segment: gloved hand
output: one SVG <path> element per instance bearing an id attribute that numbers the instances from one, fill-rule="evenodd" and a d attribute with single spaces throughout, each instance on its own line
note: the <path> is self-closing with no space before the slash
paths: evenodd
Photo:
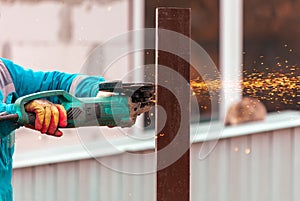
<path id="1" fill-rule="evenodd" d="M 25 110 L 28 112 L 33 112 L 36 114 L 36 118 L 34 127 L 28 126 L 27 127 L 40 131 L 42 133 L 46 133 L 46 134 L 58 137 L 62 136 L 62 131 L 58 130 L 58 126 L 61 127 L 66 127 L 67 125 L 67 118 L 66 111 L 63 106 L 58 104 L 54 104 L 46 100 L 40 99 L 36 100 L 34 100 L 30 102 L 25 105 Z"/>

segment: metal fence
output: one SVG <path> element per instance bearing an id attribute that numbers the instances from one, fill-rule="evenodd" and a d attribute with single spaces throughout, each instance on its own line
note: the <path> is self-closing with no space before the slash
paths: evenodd
<path id="1" fill-rule="evenodd" d="M 300 127 L 288 127 L 290 128 L 279 129 L 239 136 L 230 137 L 219 140 L 212 152 L 203 160 L 199 160 L 199 151 L 204 142 L 193 143 L 191 150 L 191 201 L 255 201 L 262 200 L 267 201 L 300 200 Z M 31 167 L 15 168 L 14 173 L 14 189 L 15 201 L 38 201 L 42 200 L 51 201 L 155 201 L 155 174 L 136 175 L 121 173 L 106 167 L 93 158 L 73 161 L 56 163 Z M 133 160 L 122 154 L 102 157 L 116 166 L 141 167 L 153 166 L 156 161 L 142 160 Z"/>

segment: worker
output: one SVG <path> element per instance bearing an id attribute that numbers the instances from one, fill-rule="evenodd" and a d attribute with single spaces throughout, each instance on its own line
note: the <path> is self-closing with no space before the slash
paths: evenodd
<path id="1" fill-rule="evenodd" d="M 41 91 L 52 90 L 64 90 L 78 97 L 95 97 L 98 92 L 98 83 L 104 81 L 103 77 L 87 76 L 76 74 L 69 74 L 55 71 L 51 72 L 34 71 L 29 69 L 25 69 L 9 60 L 0 57 L 0 98 L 1 102 L 0 107 L 0 114 L 11 114 L 16 113 L 12 103 L 19 97 Z M 52 136 L 62 137 L 62 131 L 57 129 L 59 127 L 65 127 L 67 124 L 66 112 L 63 106 L 59 105 L 57 98 L 51 96 L 50 100 L 33 100 L 25 105 L 25 110 L 28 112 L 34 112 L 36 116 L 35 126 L 30 128 Z M 13 201 L 12 184 L 12 158 L 14 151 L 14 132 L 19 126 L 19 125 L 10 121 L 0 122 L 0 201 Z"/>

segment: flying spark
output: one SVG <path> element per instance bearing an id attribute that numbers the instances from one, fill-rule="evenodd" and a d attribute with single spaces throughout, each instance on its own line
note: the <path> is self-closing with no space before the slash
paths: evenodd
<path id="1" fill-rule="evenodd" d="M 279 101 L 284 104 L 295 104 L 299 105 L 300 89 L 300 76 L 295 76 L 296 66 L 288 67 L 290 71 L 288 73 L 274 72 L 267 73 L 263 72 L 255 72 L 248 74 L 244 71 L 244 77 L 240 83 L 241 89 L 246 96 L 257 98 L 261 100 L 270 101 L 273 103 L 275 101 Z M 193 95 L 204 96 L 214 95 L 219 93 L 222 87 L 220 80 L 206 80 L 206 82 L 198 78 L 190 80 L 192 91 L 193 89 Z M 229 82 L 225 84 L 230 84 Z"/>

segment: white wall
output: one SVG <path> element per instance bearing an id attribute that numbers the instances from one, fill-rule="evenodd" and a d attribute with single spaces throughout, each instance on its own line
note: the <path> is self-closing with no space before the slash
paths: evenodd
<path id="1" fill-rule="evenodd" d="M 81 1 L 84 3 L 67 5 L 59 1 L 35 1 L 28 3 L 23 3 L 19 1 L 12 3 L 0 3 L 0 12 L 1 16 L 0 21 L 0 54 L 2 49 L 2 56 L 7 56 L 18 64 L 38 70 L 60 70 L 75 73 L 80 71 L 81 66 L 92 49 L 97 45 L 102 43 L 115 36 L 128 31 L 129 4 L 127 0 L 122 0 L 101 4 L 89 1 Z"/>
<path id="2" fill-rule="evenodd" d="M 103 0 L 91 1 L 33 1 L 15 1 L 0 1 L 0 57 L 6 57 L 27 68 L 31 68 L 35 70 L 51 71 L 56 70 L 73 73 L 78 73 L 82 71 L 82 67 L 91 51 L 100 44 L 104 43 L 108 40 L 129 30 L 129 0 L 119 0 L 107 1 Z M 21 128 L 17 131 L 16 142 L 16 154 L 24 152 L 62 145 L 69 145 L 80 144 L 76 130 L 67 130 L 62 138 L 58 139 L 37 133 L 28 129 Z M 110 72 L 106 74 L 106 80 L 119 79 L 128 71 L 128 57 L 117 62 L 119 67 L 112 68 Z M 120 45 L 125 44 L 115 44 L 116 48 Z M 102 65 L 98 68 L 104 68 Z"/>

